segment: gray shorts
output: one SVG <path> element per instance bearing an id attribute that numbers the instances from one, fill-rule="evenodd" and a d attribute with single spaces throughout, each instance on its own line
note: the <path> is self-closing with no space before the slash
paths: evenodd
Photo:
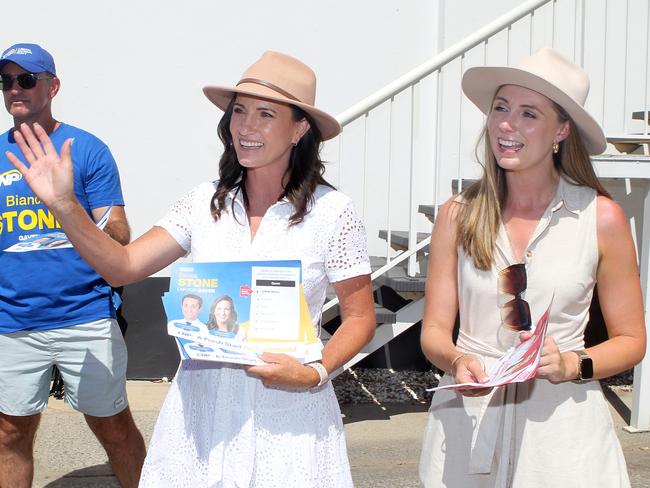
<path id="1" fill-rule="evenodd" d="M 82 413 L 100 417 L 112 416 L 124 410 L 128 404 L 126 390 L 127 352 L 125 342 L 115 319 L 103 319 L 69 327 L 40 331 L 24 331 L 8 334 L 0 334 L 0 412 L 14 416 L 25 416 L 42 412 L 47 407 L 52 365 L 57 365 L 63 377 L 65 386 L 65 401 Z"/>

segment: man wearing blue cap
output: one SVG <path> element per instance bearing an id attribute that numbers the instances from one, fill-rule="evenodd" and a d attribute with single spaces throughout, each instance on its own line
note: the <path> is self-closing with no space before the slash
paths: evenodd
<path id="1" fill-rule="evenodd" d="M 105 231 L 123 245 L 130 239 L 117 167 L 107 146 L 90 133 L 53 119 L 51 105 L 60 87 L 53 58 L 47 51 L 35 44 L 17 44 L 4 51 L 0 59 L 0 83 L 6 108 L 13 118 L 15 126 L 0 137 L 0 304 L 0 487 L 31 487 L 33 475 L 33 444 L 41 413 L 46 408 L 52 364 L 57 365 L 65 381 L 66 401 L 84 414 L 88 424 L 106 450 L 116 476 L 123 486 L 137 486 L 145 451 L 143 439 L 134 423 L 127 403 L 125 381 L 127 357 L 125 344 L 115 319 L 115 306 L 110 286 L 89 267 L 72 247 L 60 244 L 60 226 L 5 156 L 6 150 L 20 155 L 12 133 L 22 124 L 43 126 L 58 150 L 66 139 L 73 138 L 74 191 L 91 217 L 98 221 L 108 208 L 112 207 Z M 38 244 L 51 241 L 59 236 L 56 247 Z"/>

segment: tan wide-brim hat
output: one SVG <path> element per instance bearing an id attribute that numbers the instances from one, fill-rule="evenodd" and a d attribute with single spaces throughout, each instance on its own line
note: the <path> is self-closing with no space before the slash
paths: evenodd
<path id="1" fill-rule="evenodd" d="M 314 107 L 316 87 L 316 77 L 313 71 L 306 65 L 293 57 L 278 52 L 266 51 L 262 57 L 247 69 L 235 87 L 215 86 L 207 86 L 202 89 L 209 100 L 221 109 L 225 111 L 235 93 L 260 97 L 274 101 L 290 104 L 300 108 L 312 117 L 319 129 L 324 140 L 330 139 L 341 133 L 341 126 L 334 117 Z"/>
<path id="2" fill-rule="evenodd" d="M 601 154 L 607 146 L 606 138 L 598 122 L 583 108 L 589 89 L 589 78 L 582 68 L 551 48 L 542 48 L 515 67 L 476 67 L 468 69 L 463 76 L 462 87 L 465 94 L 485 115 L 489 114 L 494 97 L 500 86 L 507 85 L 518 85 L 535 91 L 547 97 L 563 108 L 572 119 L 581 135 L 587 150 L 592 155 Z"/>

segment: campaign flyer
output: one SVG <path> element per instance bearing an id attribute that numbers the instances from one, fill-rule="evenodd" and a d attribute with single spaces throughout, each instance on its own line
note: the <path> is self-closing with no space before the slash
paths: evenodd
<path id="1" fill-rule="evenodd" d="M 244 261 L 240 262 L 178 263 L 171 268 L 170 291 L 163 296 L 163 304 L 168 318 L 167 333 L 176 338 L 182 358 L 230 362 L 242 364 L 263 364 L 258 355 L 264 352 L 286 353 L 304 363 L 321 359 L 322 344 L 316 336 L 302 288 L 300 261 Z"/>
<path id="2" fill-rule="evenodd" d="M 487 370 L 488 379 L 482 383 L 463 383 L 447 385 L 429 389 L 426 391 L 435 391 L 445 389 L 468 389 L 487 388 L 501 386 L 506 384 L 526 381 L 535 377 L 538 367 L 547 331 L 551 302 L 545 312 L 540 318 L 531 337 L 510 349 Z"/>

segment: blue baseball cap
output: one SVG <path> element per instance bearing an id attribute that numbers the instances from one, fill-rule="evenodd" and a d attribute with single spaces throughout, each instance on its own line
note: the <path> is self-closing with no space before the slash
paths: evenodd
<path id="1" fill-rule="evenodd" d="M 5 50 L 0 57 L 0 69 L 9 62 L 13 62 L 28 72 L 33 73 L 47 72 L 56 76 L 55 64 L 52 55 L 37 44 L 23 43 L 18 43 Z"/>

